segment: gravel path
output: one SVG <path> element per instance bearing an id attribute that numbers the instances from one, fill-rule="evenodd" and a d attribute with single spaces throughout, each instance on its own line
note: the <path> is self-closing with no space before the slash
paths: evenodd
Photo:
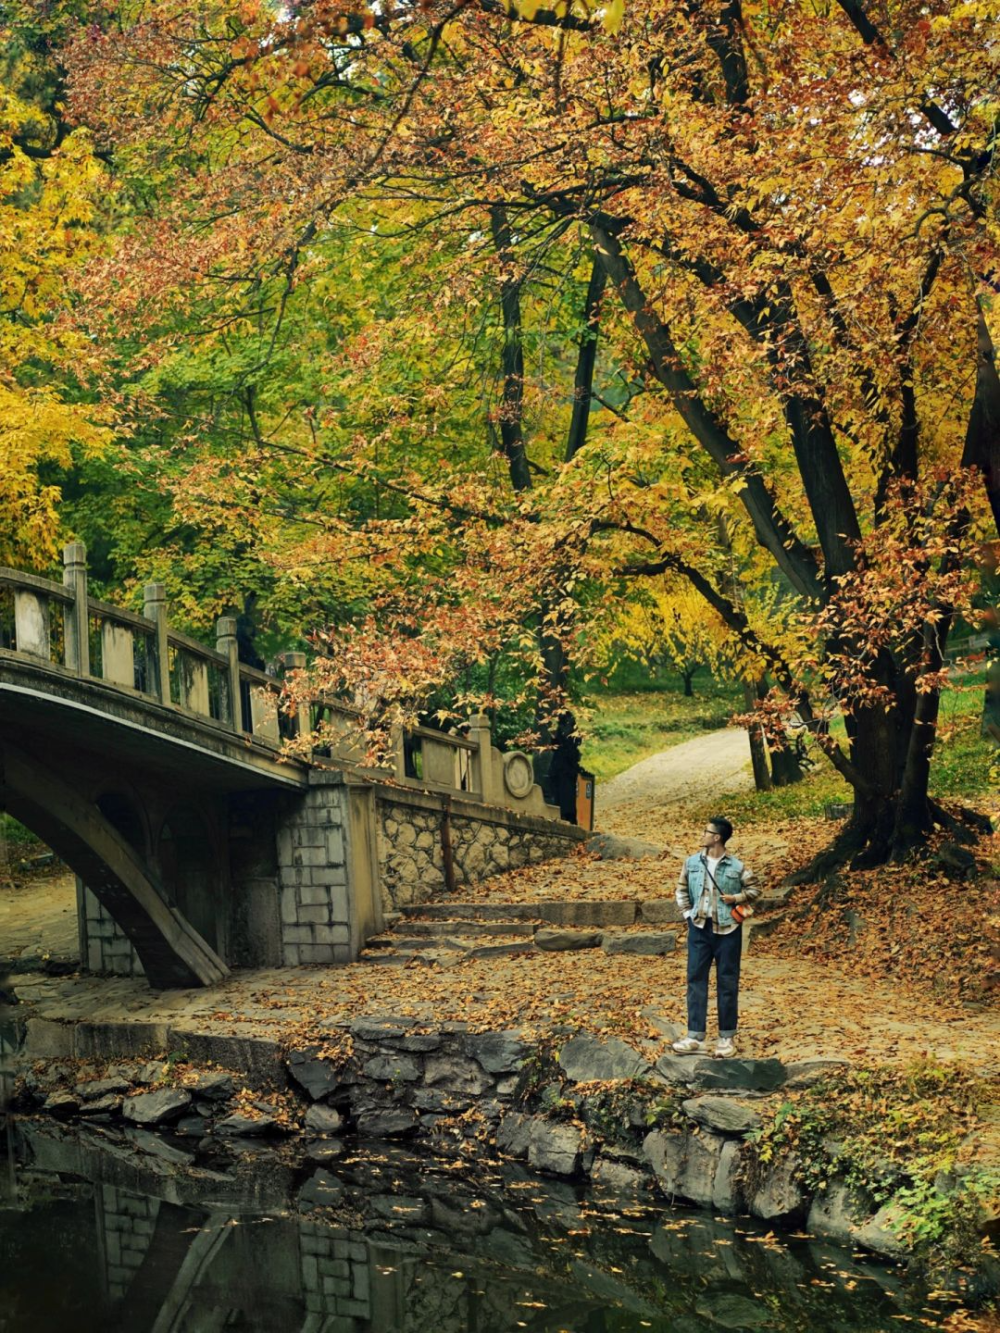
<path id="1" fill-rule="evenodd" d="M 643 760 L 597 788 L 597 825 L 601 830 L 626 835 L 638 834 L 638 826 L 647 827 L 656 813 L 667 807 L 700 800 L 751 786 L 753 781 L 747 732 L 738 728 L 726 728 L 694 738 Z"/>

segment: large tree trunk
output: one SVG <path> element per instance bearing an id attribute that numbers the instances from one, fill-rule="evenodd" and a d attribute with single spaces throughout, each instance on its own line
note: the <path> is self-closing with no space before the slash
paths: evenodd
<path id="1" fill-rule="evenodd" d="M 752 767 L 756 791 L 769 791 L 772 786 L 766 743 L 762 727 L 751 722 L 748 730 Z M 748 712 L 752 712 L 761 693 L 763 682 L 759 682 L 756 686 L 745 680 L 743 686 L 745 706 Z"/>

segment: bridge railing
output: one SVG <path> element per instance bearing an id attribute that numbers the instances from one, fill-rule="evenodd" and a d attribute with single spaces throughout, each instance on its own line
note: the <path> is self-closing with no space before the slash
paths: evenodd
<path id="1" fill-rule="evenodd" d="M 64 583 L 0 567 L 0 650 L 39 660 L 63 672 L 104 682 L 215 723 L 268 746 L 277 747 L 285 740 L 297 737 L 306 756 L 313 736 L 324 754 L 345 764 L 366 765 L 366 747 L 360 710 L 336 698 L 324 697 L 289 711 L 282 694 L 284 681 L 239 662 L 235 617 L 219 618 L 214 649 L 169 626 L 164 585 L 146 585 L 142 615 L 89 596 L 85 545 L 71 542 L 64 550 Z M 392 761 L 385 774 L 401 785 L 466 795 L 481 802 L 557 818 L 535 784 L 531 757 L 522 752 L 502 753 L 492 745 L 489 721 L 483 714 L 469 719 L 467 736 L 420 727 L 394 731 Z M 283 663 L 285 674 L 306 669 L 303 653 L 285 653 Z"/>

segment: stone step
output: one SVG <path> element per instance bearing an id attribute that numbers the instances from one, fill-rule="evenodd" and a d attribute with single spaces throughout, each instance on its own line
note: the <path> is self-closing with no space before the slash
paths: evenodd
<path id="1" fill-rule="evenodd" d="M 452 918 L 444 920 L 407 919 L 398 926 L 399 931 L 411 937 L 443 937 L 459 934 L 469 937 L 505 935 L 510 936 L 533 936 L 536 923 L 529 921 L 503 920 L 477 921 L 466 918 Z"/>
<path id="2" fill-rule="evenodd" d="M 445 967 L 463 959 L 545 952 L 559 952 L 601 948 L 608 954 L 660 955 L 675 951 L 677 938 L 676 931 L 607 929 L 603 930 L 569 929 L 542 925 L 536 930 L 533 924 L 513 935 L 502 930 L 499 923 L 492 923 L 497 929 L 481 933 L 471 933 L 466 922 L 455 922 L 450 933 L 437 932 L 424 935 L 407 934 L 409 923 L 401 924 L 398 932 L 387 932 L 368 941 L 361 960 L 368 962 L 404 963 L 408 960 L 432 961 Z"/>
<path id="3" fill-rule="evenodd" d="M 473 902 L 437 902 L 409 906 L 402 909 L 408 921 L 415 919 L 455 921 L 543 921 L 554 925 L 603 927 L 634 925 L 639 918 L 640 904 L 633 900 L 601 901 L 576 899 L 513 903 Z M 673 908 L 673 900 L 664 900 Z"/>

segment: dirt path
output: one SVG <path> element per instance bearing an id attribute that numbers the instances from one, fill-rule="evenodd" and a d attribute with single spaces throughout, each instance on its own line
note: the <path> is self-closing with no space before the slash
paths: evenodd
<path id="1" fill-rule="evenodd" d="M 748 736 L 743 729 L 725 728 L 695 738 L 641 761 L 597 788 L 597 823 L 600 830 L 631 836 L 637 836 L 661 843 L 666 841 L 665 830 L 657 834 L 658 826 L 665 823 L 675 826 L 679 805 L 703 800 L 713 796 L 744 789 L 752 784 Z"/>
<path id="2" fill-rule="evenodd" d="M 56 874 L 32 879 L 16 887 L 0 889 L 0 964 L 6 961 L 15 963 L 21 970 L 30 960 L 41 962 L 48 958 L 71 960 L 78 956 L 78 931 L 75 878 L 64 870 Z"/>

